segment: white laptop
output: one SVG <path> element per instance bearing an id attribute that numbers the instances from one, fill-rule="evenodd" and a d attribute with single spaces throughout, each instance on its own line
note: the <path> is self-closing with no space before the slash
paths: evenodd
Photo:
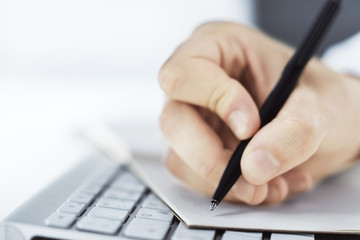
<path id="1" fill-rule="evenodd" d="M 181 217 L 176 213 L 176 206 L 169 207 L 143 180 L 143 176 L 137 175 L 138 169 L 133 171 L 132 165 L 127 161 L 119 161 L 119 155 L 112 158 L 99 152 L 99 154 L 90 157 L 22 205 L 4 220 L 0 226 L 0 240 L 58 240 L 62 239 L 68 240 L 144 239 L 201 240 L 227 240 L 238 239 L 265 240 L 296 239 L 300 240 L 323 239 L 359 239 L 358 235 L 343 235 L 288 233 L 262 231 L 251 229 L 234 230 L 221 227 L 211 227 L 193 226 L 189 227 L 181 221 Z M 155 154 L 148 154 L 150 163 L 154 158 L 160 158 Z M 142 161 L 146 160 L 144 153 L 140 153 L 141 157 Z M 115 154 L 122 154 L 118 148 Z M 97 142 L 98 146 L 103 147 L 102 143 Z"/>

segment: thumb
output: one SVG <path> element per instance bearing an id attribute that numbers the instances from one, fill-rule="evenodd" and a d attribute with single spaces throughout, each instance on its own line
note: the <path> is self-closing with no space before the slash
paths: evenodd
<path id="1" fill-rule="evenodd" d="M 253 138 L 245 150 L 242 159 L 241 164 L 242 170 L 246 180 L 253 184 L 258 185 L 263 184 L 299 165 L 311 157 L 317 150 L 325 134 L 324 125 L 321 121 L 323 118 L 317 108 L 315 103 L 311 97 L 302 95 L 303 91 L 298 90 L 296 94 L 294 91 L 294 96 L 284 108 L 278 117 L 261 129 Z M 298 101 L 293 98 L 298 98 Z"/>

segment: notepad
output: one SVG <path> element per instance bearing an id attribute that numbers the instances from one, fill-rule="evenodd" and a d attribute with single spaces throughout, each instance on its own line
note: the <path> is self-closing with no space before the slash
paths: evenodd
<path id="1" fill-rule="evenodd" d="M 161 162 L 156 160 L 140 159 L 134 162 L 133 166 L 135 170 L 160 198 L 161 197 L 180 219 L 184 221 L 189 227 L 263 231 L 305 232 L 316 233 L 360 233 L 360 165 L 338 175 L 330 178 L 325 181 L 310 192 L 293 197 L 281 204 L 274 206 L 248 206 L 244 204 L 235 204 L 222 202 L 214 212 L 209 211 L 209 207 L 210 197 L 194 191 L 168 172 Z"/>

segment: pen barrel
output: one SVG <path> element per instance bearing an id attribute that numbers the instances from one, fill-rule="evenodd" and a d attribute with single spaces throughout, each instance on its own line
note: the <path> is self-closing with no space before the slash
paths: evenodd
<path id="1" fill-rule="evenodd" d="M 309 60 L 314 54 L 318 46 L 321 42 L 333 21 L 334 21 L 336 15 L 339 11 L 341 0 L 329 0 L 325 5 L 322 10 L 319 16 L 318 16 L 311 29 L 307 34 L 305 39 L 298 48 L 293 58 L 298 60 L 294 63 L 298 68 L 303 68 Z"/>
<path id="2" fill-rule="evenodd" d="M 297 68 L 290 62 L 284 70 L 280 79 L 273 90 L 268 97 L 262 106 L 260 110 L 260 114 L 261 124 L 260 128 L 264 127 L 267 124 L 274 119 L 285 103 L 291 93 L 295 87 L 303 69 L 301 68 Z"/>
<path id="3" fill-rule="evenodd" d="M 311 58 L 314 54 L 321 41 L 334 19 L 334 17 L 337 13 L 340 6 L 340 0 L 330 0 L 324 7 L 319 16 L 314 23 L 314 24 L 304 40 L 286 66 L 278 82 L 264 103 L 260 110 L 261 127 L 263 127 L 276 117 L 277 114 L 285 103 L 296 85 L 302 72 Z"/>
<path id="4" fill-rule="evenodd" d="M 227 193 L 235 183 L 238 179 L 242 173 L 241 171 L 240 160 L 244 151 L 244 150 L 248 144 L 250 142 L 251 138 L 246 140 L 241 141 L 239 145 L 237 147 L 232 155 L 220 181 L 218 187 L 215 192 L 213 196 L 213 199 L 215 199 L 219 202 L 224 198 Z"/>
<path id="5" fill-rule="evenodd" d="M 260 109 L 261 128 L 273 120 L 281 109 L 295 87 L 301 74 L 307 63 L 314 53 L 333 20 L 335 15 L 338 11 L 341 0 L 329 0 L 321 12 L 307 36 L 286 66 L 278 82 Z M 225 196 L 241 175 L 242 173 L 240 164 L 243 153 L 246 147 L 252 138 L 241 141 L 231 157 L 227 166 L 223 174 L 213 197 L 214 202 L 218 204 Z"/>

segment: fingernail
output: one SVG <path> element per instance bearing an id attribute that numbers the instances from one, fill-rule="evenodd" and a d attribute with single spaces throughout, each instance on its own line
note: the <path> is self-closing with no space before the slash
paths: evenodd
<path id="1" fill-rule="evenodd" d="M 238 111 L 234 111 L 229 115 L 228 122 L 229 120 L 229 125 L 233 132 L 237 137 L 241 139 L 245 137 L 249 120 L 248 116 L 244 113 L 240 111 L 236 110 Z"/>
<path id="2" fill-rule="evenodd" d="M 245 156 L 244 157 L 242 165 L 247 172 L 256 182 L 256 184 L 261 184 L 266 182 L 275 176 L 279 169 L 280 165 L 280 164 L 271 154 L 266 151 L 261 149 L 258 149 L 250 153 Z"/>

